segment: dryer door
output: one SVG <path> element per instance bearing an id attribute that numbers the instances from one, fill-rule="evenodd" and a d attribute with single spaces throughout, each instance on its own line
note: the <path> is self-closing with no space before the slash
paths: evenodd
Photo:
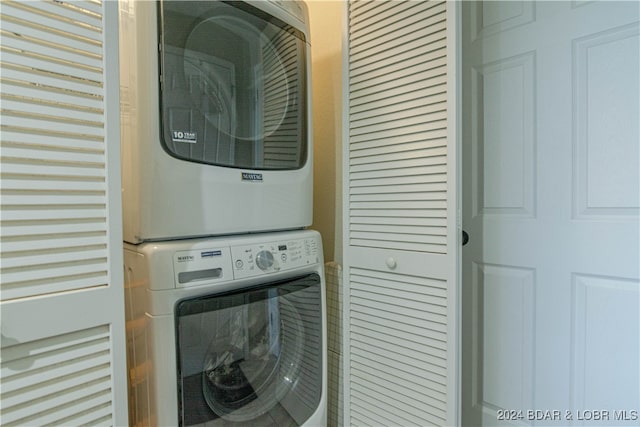
<path id="1" fill-rule="evenodd" d="M 225 425 L 299 426 L 314 413 L 320 401 L 322 392 L 322 309 L 320 278 L 316 273 L 305 277 L 238 292 L 214 295 L 179 302 L 176 307 L 178 375 L 180 425 L 191 426 L 206 424 L 208 426 Z"/>
<path id="2" fill-rule="evenodd" d="M 222 166 L 258 169 L 289 170 L 303 167 L 307 159 L 306 66 L 306 44 L 304 33 L 254 7 L 242 2 L 164 1 L 160 3 L 161 91 L 162 144 L 169 155 L 186 160 Z"/>

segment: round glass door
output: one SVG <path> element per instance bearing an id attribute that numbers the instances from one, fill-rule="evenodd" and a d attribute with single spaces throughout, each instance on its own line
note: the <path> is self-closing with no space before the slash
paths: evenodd
<path id="1" fill-rule="evenodd" d="M 178 385 L 180 400 L 180 425 L 187 426 L 206 425 L 211 427 L 235 425 L 298 426 L 311 416 L 319 404 L 322 391 L 322 323 L 320 279 L 317 273 L 307 276 L 258 288 L 220 295 L 212 295 L 179 302 L 176 307 L 178 374 Z"/>
<path id="2" fill-rule="evenodd" d="M 180 159 L 223 166 L 257 169 L 297 169 L 305 165 L 307 146 L 306 42 L 303 33 L 252 6 L 242 2 L 164 1 L 160 3 L 161 23 L 160 29 L 161 59 L 162 144 L 169 154 Z"/>
<path id="3" fill-rule="evenodd" d="M 221 341 L 217 339 L 211 342 L 206 354 L 203 369 L 203 392 L 209 408 L 222 418 L 232 421 L 249 421 L 257 418 L 271 409 L 282 399 L 298 376 L 304 348 L 304 329 L 301 318 L 294 306 L 284 298 L 278 302 L 270 299 L 257 303 L 252 303 L 229 312 L 229 324 L 220 325 L 231 330 L 231 336 Z"/>

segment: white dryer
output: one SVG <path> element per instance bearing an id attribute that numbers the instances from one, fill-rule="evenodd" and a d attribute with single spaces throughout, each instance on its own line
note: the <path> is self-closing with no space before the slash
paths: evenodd
<path id="1" fill-rule="evenodd" d="M 120 4 L 122 157 L 123 181 L 124 240 L 133 243 L 195 237 L 304 228 L 312 223 L 312 166 L 308 13 L 304 3 L 296 1 L 149 1 L 121 0 Z"/>
<path id="2" fill-rule="evenodd" d="M 325 288 L 321 240 L 317 231 L 299 231 L 130 245 L 125 246 L 125 261 L 130 410 L 130 425 L 189 426 L 326 426 L 327 402 Z"/>

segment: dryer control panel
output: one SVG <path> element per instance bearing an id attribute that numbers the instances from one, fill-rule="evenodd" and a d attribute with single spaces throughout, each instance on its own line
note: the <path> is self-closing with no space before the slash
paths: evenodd
<path id="1" fill-rule="evenodd" d="M 319 256 L 319 245 L 315 238 L 299 239 L 278 241 L 249 245 L 231 246 L 231 253 L 233 265 L 234 275 L 236 279 L 258 276 L 268 273 L 288 270 L 318 263 L 320 259 Z"/>

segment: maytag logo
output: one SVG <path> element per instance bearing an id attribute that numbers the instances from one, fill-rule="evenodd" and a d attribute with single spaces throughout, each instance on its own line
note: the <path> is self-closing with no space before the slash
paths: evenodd
<path id="1" fill-rule="evenodd" d="M 177 259 L 178 262 L 185 262 L 194 261 L 194 256 L 190 255 L 185 255 L 181 256 L 178 256 Z"/>
<path id="2" fill-rule="evenodd" d="M 262 182 L 263 180 L 263 175 L 260 173 L 254 173 L 242 172 L 242 181 Z"/>

